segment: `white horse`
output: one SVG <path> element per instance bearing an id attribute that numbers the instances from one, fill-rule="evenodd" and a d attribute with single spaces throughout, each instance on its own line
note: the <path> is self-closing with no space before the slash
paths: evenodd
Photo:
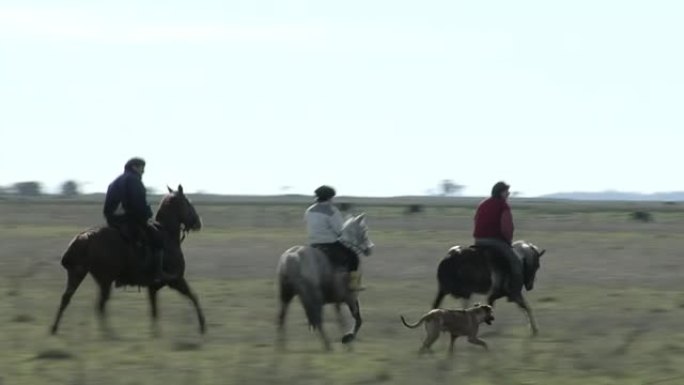
<path id="1" fill-rule="evenodd" d="M 280 306 L 278 317 L 278 332 L 280 345 L 284 346 L 284 326 L 288 305 L 295 296 L 299 296 L 305 311 L 310 327 L 319 332 L 326 350 L 331 349 L 329 340 L 322 326 L 322 312 L 324 304 L 335 304 L 339 322 L 342 324 L 340 309 L 340 303 L 346 303 L 355 321 L 352 329 L 343 336 L 342 343 L 351 342 L 355 337 L 362 324 L 358 299 L 356 291 L 348 290 L 348 273 L 342 268 L 335 268 L 324 253 L 320 250 L 310 246 L 296 245 L 288 249 L 281 255 L 277 266 Z M 360 256 L 365 255 L 370 255 L 374 246 L 368 237 L 368 229 L 364 213 L 357 216 L 350 216 L 344 223 L 340 241 Z"/>

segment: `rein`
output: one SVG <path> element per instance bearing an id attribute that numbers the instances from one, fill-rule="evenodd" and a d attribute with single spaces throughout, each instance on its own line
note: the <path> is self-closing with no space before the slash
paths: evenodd
<path id="1" fill-rule="evenodd" d="M 357 245 L 344 239 L 339 239 L 340 243 L 347 247 L 357 254 L 360 258 L 363 254 L 363 250 Z"/>

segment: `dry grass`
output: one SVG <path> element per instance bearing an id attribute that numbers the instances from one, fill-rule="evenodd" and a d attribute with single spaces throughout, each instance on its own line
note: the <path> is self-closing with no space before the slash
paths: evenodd
<path id="1" fill-rule="evenodd" d="M 357 341 L 349 351 L 338 343 L 331 354 L 322 354 L 320 341 L 308 331 L 300 304 L 294 301 L 288 320 L 288 351 L 278 355 L 273 347 L 275 307 L 273 274 L 277 257 L 287 246 L 304 241 L 300 206 L 197 204 L 207 228 L 185 240 L 189 281 L 199 295 L 208 320 L 208 335 L 200 337 L 191 305 L 167 288 L 160 293 L 161 337 L 152 338 L 145 293 L 134 289 L 116 290 L 109 305 L 110 321 L 119 338 L 109 340 L 99 331 L 94 311 L 95 285 L 88 279 L 78 291 L 64 317 L 59 336 L 48 337 L 48 329 L 64 286 L 65 275 L 58 263 L 61 253 L 77 230 L 99 223 L 99 207 L 91 204 L 0 203 L 0 347 L 0 383 L 7 384 L 290 384 L 460 383 L 477 384 L 675 384 L 684 381 L 684 335 L 679 324 L 684 312 L 684 294 L 680 292 L 684 216 L 675 205 L 654 213 L 654 223 L 631 222 L 628 214 L 639 206 L 593 206 L 593 210 L 574 210 L 551 203 L 527 203 L 516 215 L 518 236 L 547 248 L 535 290 L 528 295 L 541 327 L 541 336 L 530 340 L 523 315 L 506 301 L 497 302 L 495 323 L 481 333 L 492 349 L 489 354 L 459 339 L 454 357 L 448 358 L 446 337 L 436 343 L 434 356 L 416 356 L 423 331 L 406 329 L 399 321 L 399 313 L 413 320 L 429 307 L 434 295 L 436 262 L 452 243 L 468 244 L 472 210 L 465 207 L 434 207 L 408 217 L 401 206 L 365 206 L 378 252 L 363 262 L 365 284 L 370 288 L 361 296 L 364 324 Z M 330 335 L 342 337 L 331 309 L 325 309 Z M 459 307 L 461 302 L 448 299 L 444 306 Z"/>

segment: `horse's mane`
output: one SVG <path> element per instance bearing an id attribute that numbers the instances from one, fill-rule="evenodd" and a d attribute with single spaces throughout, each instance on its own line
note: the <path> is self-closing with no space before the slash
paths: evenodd
<path id="1" fill-rule="evenodd" d="M 175 198 L 175 193 L 168 193 L 162 198 L 159 204 L 160 209 L 161 207 L 169 205 L 172 199 Z"/>
<path id="2" fill-rule="evenodd" d="M 155 218 L 159 218 L 159 213 L 169 209 L 172 204 L 173 199 L 177 198 L 176 197 L 176 192 L 169 192 L 161 199 L 158 206 L 156 211 Z"/>
<path id="3" fill-rule="evenodd" d="M 355 217 L 352 215 L 347 215 L 345 219 L 344 218 L 343 228 L 345 228 L 349 226 L 353 221 Z"/>
<path id="4" fill-rule="evenodd" d="M 541 255 L 541 251 L 538 246 L 537 246 L 530 242 L 523 240 L 517 240 L 512 244 L 513 248 L 517 246 L 523 249 L 530 249 L 532 250 L 539 255 L 540 253 Z"/>

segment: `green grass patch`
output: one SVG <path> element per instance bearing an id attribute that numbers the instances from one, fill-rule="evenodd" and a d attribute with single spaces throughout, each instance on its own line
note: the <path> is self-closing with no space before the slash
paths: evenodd
<path id="1" fill-rule="evenodd" d="M 398 321 L 401 313 L 412 321 L 428 309 L 433 293 L 431 285 L 415 281 L 400 282 L 389 280 L 368 282 L 370 289 L 361 295 L 362 313 L 365 321 L 357 341 L 348 350 L 338 342 L 342 334 L 331 307 L 325 309 L 326 329 L 335 342 L 333 353 L 323 353 L 317 335 L 308 330 L 301 306 L 297 300 L 292 303 L 287 322 L 287 349 L 283 354 L 275 350 L 275 285 L 272 279 L 252 280 L 200 280 L 193 283 L 206 312 L 209 329 L 206 337 L 197 334 L 195 317 L 189 304 L 167 288 L 160 293 L 161 336 L 156 340 L 152 336 L 144 292 L 116 290 L 109 306 L 110 322 L 120 339 L 108 340 L 100 332 L 93 308 L 94 286 L 84 284 L 68 309 L 59 336 L 48 337 L 47 328 L 58 299 L 58 290 L 37 287 L 23 289 L 19 298 L 2 306 L 5 328 L 0 343 L 9 348 L 0 353 L 1 371 L 7 383 L 38 384 L 47 381 L 58 383 L 158 383 L 181 384 L 196 381 L 205 384 L 310 383 L 333 383 L 354 384 L 387 383 L 398 384 L 463 382 L 477 384 L 517 383 L 522 384 L 544 383 L 565 384 L 604 383 L 639 384 L 668 377 L 684 376 L 681 354 L 684 350 L 684 333 L 672 333 L 670 326 L 678 324 L 683 312 L 680 292 L 633 287 L 625 290 L 590 287 L 552 288 L 528 295 L 540 325 L 541 333 L 535 340 L 529 337 L 524 317 L 515 306 L 504 301 L 497 302 L 495 312 L 497 319 L 492 326 L 482 326 L 481 335 L 491 347 L 490 353 L 459 339 L 454 357 L 447 356 L 447 338 L 443 337 L 434 345 L 434 355 L 416 355 L 425 331 L 407 329 Z M 29 314 L 32 322 L 17 323 L 10 320 Z M 459 307 L 460 302 L 447 298 L 444 307 Z"/>

